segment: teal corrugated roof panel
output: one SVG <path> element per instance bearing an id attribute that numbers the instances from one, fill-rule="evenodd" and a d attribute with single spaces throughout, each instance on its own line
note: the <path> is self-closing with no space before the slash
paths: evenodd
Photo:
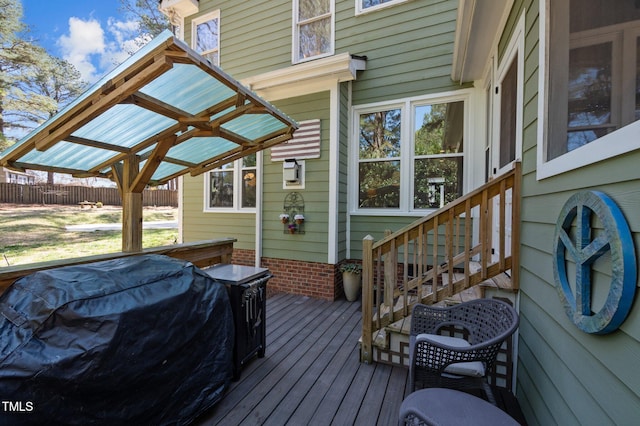
<path id="1" fill-rule="evenodd" d="M 213 158 L 237 148 L 238 145 L 225 139 L 216 137 L 205 137 L 201 138 L 193 138 L 179 145 L 172 147 L 167 154 L 167 158 L 172 159 L 177 159 L 186 162 L 197 164 L 201 161 L 203 157 L 208 158 Z"/>
<path id="2" fill-rule="evenodd" d="M 167 72 L 141 89 L 140 92 L 152 96 L 157 99 L 192 114 L 197 114 L 209 107 L 234 96 L 236 92 L 197 67 L 181 64 L 175 64 L 173 69 Z"/>
<path id="3" fill-rule="evenodd" d="M 190 49 L 169 32 L 164 32 L 103 78 L 54 116 L 2 154 L 0 165 L 20 170 L 31 169 L 71 173 L 78 176 L 101 176 L 116 179 L 131 177 L 131 182 L 120 182 L 119 187 L 126 189 L 134 183 L 136 192 L 144 184 L 163 183 L 184 173 L 199 174 L 230 161 L 288 140 L 297 126 L 294 121 Z M 134 173 L 120 174 L 114 172 L 119 167 L 132 171 L 127 165 L 138 168 L 138 179 Z"/>
<path id="4" fill-rule="evenodd" d="M 45 170 L 49 168 L 57 168 L 67 170 L 66 173 L 71 173 L 70 170 L 81 171 L 86 171 L 98 166 L 103 162 L 107 161 L 114 155 L 111 151 L 102 149 L 79 146 L 74 143 L 62 141 L 53 146 L 46 151 L 40 151 L 34 150 L 30 151 L 21 158 L 19 163 L 24 164 L 37 165 L 41 165 Z"/>
<path id="5" fill-rule="evenodd" d="M 111 144 L 121 147 L 130 148 L 171 126 L 177 124 L 177 120 L 172 119 L 131 104 L 118 104 L 71 134 L 83 138 Z"/>
<path id="6" fill-rule="evenodd" d="M 225 129 L 238 134 L 248 139 L 257 139 L 262 136 L 270 134 L 286 127 L 282 122 L 273 117 L 264 115 L 260 116 L 249 115 L 242 115 L 220 126 Z"/>

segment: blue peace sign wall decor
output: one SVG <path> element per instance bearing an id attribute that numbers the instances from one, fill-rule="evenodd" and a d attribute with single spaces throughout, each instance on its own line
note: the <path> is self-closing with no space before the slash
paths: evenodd
<path id="1" fill-rule="evenodd" d="M 631 231 L 622 213 L 614 201 L 604 193 L 596 191 L 587 191 L 577 193 L 570 197 L 562 209 L 557 222 L 554 243 L 554 276 L 557 288 L 566 313 L 576 326 L 586 333 L 599 334 L 607 334 L 617 329 L 623 323 L 631 308 L 635 294 L 637 275 L 637 268 L 635 252 Z M 591 269 L 594 262 L 607 252 L 610 252 L 611 266 L 611 286 L 604 305 L 598 312 L 592 312 L 591 299 L 592 286 L 591 277 Z M 575 296 L 572 290 L 567 273 L 567 261 L 575 263 Z M 592 217 L 595 213 L 603 228 L 595 237 L 591 231 Z M 575 220 L 574 240 L 569 236 Z"/>

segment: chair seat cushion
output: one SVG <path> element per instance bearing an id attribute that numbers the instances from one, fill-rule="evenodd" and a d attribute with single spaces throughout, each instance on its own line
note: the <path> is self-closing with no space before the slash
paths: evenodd
<path id="1" fill-rule="evenodd" d="M 480 361 L 475 361 L 471 362 L 463 362 L 451 364 L 445 368 L 444 372 L 448 374 L 476 377 L 483 377 L 485 374 L 485 369 L 484 364 Z M 419 334 L 416 338 L 416 343 L 422 340 L 429 340 L 429 341 L 453 347 L 466 347 L 471 346 L 469 342 L 461 338 L 431 334 Z"/>

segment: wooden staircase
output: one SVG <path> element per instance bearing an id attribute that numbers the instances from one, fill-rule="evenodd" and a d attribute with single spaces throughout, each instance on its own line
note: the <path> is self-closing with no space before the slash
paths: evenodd
<path id="1" fill-rule="evenodd" d="M 386 363 L 396 365 L 407 365 L 411 308 L 417 303 L 446 306 L 475 298 L 498 297 L 515 303 L 518 290 L 519 211 L 520 163 L 516 163 L 513 170 L 406 227 L 388 235 L 377 243 L 368 235 L 363 242 L 363 291 L 362 296 L 363 330 L 361 340 L 361 361 Z M 506 353 L 495 367 L 504 371 L 502 362 L 511 364 L 510 355 Z M 508 382 L 510 374 L 497 374 Z"/>
<path id="2" fill-rule="evenodd" d="M 408 349 L 411 320 L 410 315 L 385 326 L 376 332 L 373 342 L 373 361 L 393 365 L 408 366 L 409 353 Z M 511 279 L 506 273 L 498 275 L 479 284 L 438 302 L 435 306 L 449 306 L 480 298 L 499 298 L 515 304 L 515 297 L 518 289 L 513 289 Z"/>

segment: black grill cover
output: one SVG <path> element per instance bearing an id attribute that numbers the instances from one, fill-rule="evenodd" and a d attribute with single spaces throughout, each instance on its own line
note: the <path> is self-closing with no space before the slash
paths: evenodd
<path id="1" fill-rule="evenodd" d="M 143 255 L 127 258 L 37 272 L 15 282 L 0 298 L 0 424 L 126 424 L 130 425 L 187 424 L 218 401 L 231 380 L 234 331 L 231 308 L 225 287 L 188 262 L 157 255 Z"/>

